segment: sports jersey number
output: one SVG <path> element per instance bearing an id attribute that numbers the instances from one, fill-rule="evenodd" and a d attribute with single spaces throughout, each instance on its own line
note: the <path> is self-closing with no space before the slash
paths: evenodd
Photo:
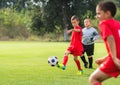
<path id="1" fill-rule="evenodd" d="M 119 38 L 120 36 L 120 30 L 118 30 Z"/>

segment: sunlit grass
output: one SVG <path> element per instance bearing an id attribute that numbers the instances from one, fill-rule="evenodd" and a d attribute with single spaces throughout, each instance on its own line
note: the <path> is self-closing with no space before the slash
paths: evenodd
<path id="1" fill-rule="evenodd" d="M 0 85 L 88 85 L 88 79 L 90 75 L 95 69 L 97 66 L 94 62 L 94 69 L 86 69 L 83 67 L 83 63 L 81 61 L 82 67 L 84 70 L 84 74 L 81 76 L 76 76 L 77 68 L 73 60 L 73 56 L 71 55 L 69 56 L 69 60 L 67 65 L 67 69 L 64 71 L 55 67 L 51 67 L 47 62 L 48 57 L 54 55 L 58 57 L 60 63 L 61 61 L 62 63 L 62 57 L 63 59 L 64 52 L 69 44 L 70 43 L 58 42 L 0 42 Z M 95 52 L 94 59 L 99 58 L 97 57 L 102 57 L 107 54 L 104 46 L 103 43 L 96 43 L 95 46 Z M 118 85 L 119 83 L 119 78 L 117 79 L 111 79 L 105 82 L 104 81 L 104 85 L 115 85 L 115 83 Z"/>

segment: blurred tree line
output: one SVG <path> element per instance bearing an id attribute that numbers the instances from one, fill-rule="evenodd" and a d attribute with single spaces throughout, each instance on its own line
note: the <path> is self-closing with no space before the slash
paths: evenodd
<path id="1" fill-rule="evenodd" d="M 95 12 L 96 4 L 100 1 L 98 0 L 0 0 L 0 39 L 19 39 L 26 39 L 30 37 L 31 35 L 35 35 L 45 37 L 43 36 L 47 35 L 46 38 L 48 37 L 52 37 L 49 39 L 54 39 L 64 34 L 64 39 L 65 41 L 68 40 L 68 37 L 66 33 L 66 30 L 70 29 L 72 27 L 70 21 L 71 16 L 73 15 L 77 15 L 80 19 L 80 25 L 83 26 L 83 19 L 86 18 L 90 18 L 93 20 L 95 20 Z M 113 1 L 117 4 L 118 8 L 120 5 L 120 0 L 111 0 Z M 117 19 L 120 19 L 120 17 L 118 13 L 117 15 Z"/>

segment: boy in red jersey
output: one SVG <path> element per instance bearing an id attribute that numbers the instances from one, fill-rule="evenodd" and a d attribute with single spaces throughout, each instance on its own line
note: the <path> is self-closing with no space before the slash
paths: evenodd
<path id="1" fill-rule="evenodd" d="M 81 40 L 82 40 L 82 29 L 79 25 L 79 21 L 78 17 L 74 15 L 74 16 L 71 17 L 71 21 L 73 28 L 74 29 L 68 30 L 68 34 L 72 32 L 72 35 L 70 44 L 66 51 L 64 55 L 63 62 L 62 64 L 58 63 L 57 67 L 62 69 L 65 70 L 66 69 L 66 65 L 68 60 L 68 55 L 71 54 L 74 56 L 74 60 L 78 68 L 78 74 L 81 75 L 82 73 L 82 69 L 80 65 L 80 61 L 78 60 L 78 56 L 81 56 L 83 52 L 83 48 Z"/>
<path id="2" fill-rule="evenodd" d="M 120 22 L 114 19 L 114 17 L 116 13 L 116 7 L 114 3 L 109 1 L 105 2 L 102 2 L 97 5 L 96 10 L 96 16 L 100 21 L 99 26 L 101 35 L 103 39 L 106 46 L 106 47 L 108 54 L 106 57 L 102 58 L 96 60 L 96 63 L 99 64 L 99 68 L 94 71 L 96 72 L 93 72 L 89 78 L 90 85 L 102 85 L 101 81 L 102 83 L 103 81 L 112 77 L 117 77 L 120 73 Z"/>

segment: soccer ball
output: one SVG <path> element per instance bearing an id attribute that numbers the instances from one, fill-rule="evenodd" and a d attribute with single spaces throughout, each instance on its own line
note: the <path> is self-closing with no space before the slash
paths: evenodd
<path id="1" fill-rule="evenodd" d="M 49 65 L 54 66 L 58 64 L 58 58 L 56 56 L 52 56 L 48 58 L 48 64 L 51 64 Z"/>

